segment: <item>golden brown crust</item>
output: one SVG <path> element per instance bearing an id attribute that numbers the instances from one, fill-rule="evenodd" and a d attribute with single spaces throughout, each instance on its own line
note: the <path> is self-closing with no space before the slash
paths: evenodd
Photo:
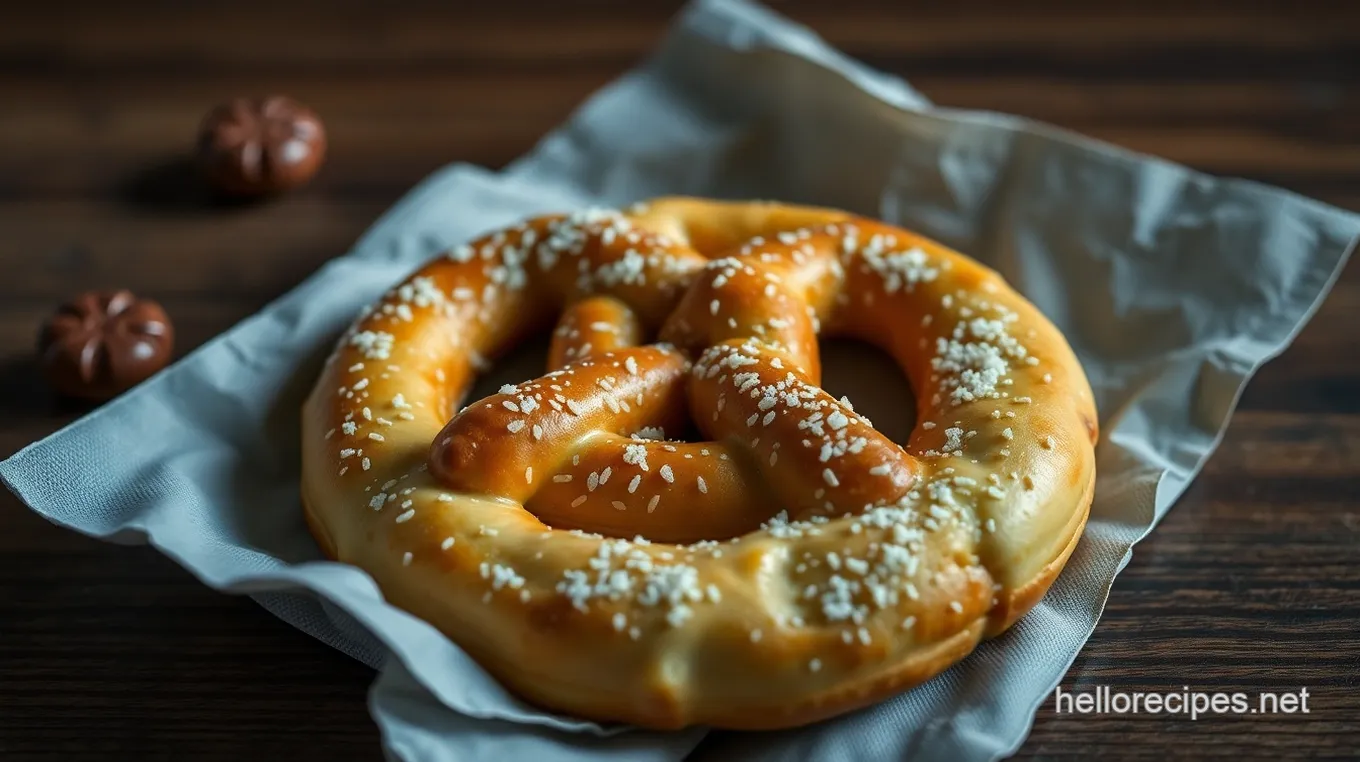
<path id="1" fill-rule="evenodd" d="M 630 213 L 592 212 L 537 218 L 454 249 L 390 291 L 345 334 L 304 407 L 303 498 L 308 524 L 329 556 L 367 570 L 390 601 L 437 626 L 514 691 L 543 706 L 588 718 L 664 729 L 699 724 L 737 728 L 783 728 L 850 711 L 927 680 L 1006 628 L 1039 600 L 1061 570 L 1084 528 L 1094 477 L 1095 409 L 1081 368 L 1057 329 L 989 269 L 913 233 L 832 210 L 663 198 Z M 866 338 L 894 357 L 912 384 L 919 420 L 907 443 L 885 440 L 850 405 L 821 393 L 816 333 Z M 486 361 L 562 313 L 546 377 L 511 386 L 458 412 L 456 405 Z M 673 441 L 690 418 L 712 442 Z M 669 345 L 634 346 L 658 333 Z"/>
<path id="2" fill-rule="evenodd" d="M 1069 538 L 1059 553 L 1036 575 L 1026 583 L 1017 588 L 1010 590 L 1008 595 L 999 598 L 990 615 L 983 636 L 989 639 L 999 636 L 1008 629 L 1038 603 L 1056 580 L 1079 542 L 1089 516 L 1089 509 L 1094 490 L 1094 473 L 1087 489 L 1078 503 L 1082 508 L 1073 517 Z"/>

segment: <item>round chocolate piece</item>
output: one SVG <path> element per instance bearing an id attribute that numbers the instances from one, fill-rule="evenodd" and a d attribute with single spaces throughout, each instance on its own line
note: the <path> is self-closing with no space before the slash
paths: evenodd
<path id="1" fill-rule="evenodd" d="M 153 301 L 138 298 L 126 289 L 109 292 L 87 292 L 62 305 L 43 327 L 39 342 L 41 363 L 48 382 L 62 395 L 101 402 L 111 398 L 146 379 L 167 365 L 173 355 L 173 327 L 161 306 Z"/>
<path id="2" fill-rule="evenodd" d="M 198 143 L 199 156 L 209 180 L 217 189 L 232 195 L 255 196 L 279 192 L 298 187 L 312 178 L 323 162 L 327 146 L 325 131 L 321 122 L 311 110 L 285 96 L 273 96 L 262 99 L 237 98 L 210 111 L 202 122 Z"/>

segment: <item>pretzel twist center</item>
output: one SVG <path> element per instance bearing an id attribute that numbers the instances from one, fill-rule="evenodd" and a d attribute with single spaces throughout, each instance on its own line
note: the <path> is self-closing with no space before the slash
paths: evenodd
<path id="1" fill-rule="evenodd" d="M 827 228 L 768 231 L 696 269 L 694 250 L 665 250 L 647 269 L 684 275 L 663 282 L 636 305 L 639 295 L 588 294 L 566 305 L 553 336 L 547 374 L 474 403 L 454 417 L 436 440 L 430 457 L 435 476 L 453 489 L 507 499 L 523 505 L 549 526 L 670 542 L 725 539 L 750 531 L 783 509 L 794 519 L 851 512 L 899 500 L 914 482 L 914 459 L 850 407 L 819 388 L 818 318 L 835 302 L 843 277 L 838 238 Z M 639 347 L 647 317 L 655 321 L 667 301 L 674 306 L 660 327 L 658 343 Z M 605 231 L 587 230 L 580 247 L 603 257 L 611 244 Z M 708 442 L 665 441 L 666 432 L 679 435 L 694 425 Z M 687 284 L 676 300 L 676 282 Z"/>

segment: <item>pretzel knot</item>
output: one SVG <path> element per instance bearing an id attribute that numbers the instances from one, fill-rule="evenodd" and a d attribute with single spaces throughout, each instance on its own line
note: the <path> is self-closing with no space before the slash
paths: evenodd
<path id="1" fill-rule="evenodd" d="M 454 490 L 498 496 L 523 505 L 550 526 L 670 543 L 726 539 L 754 529 L 782 508 L 793 521 L 898 501 L 912 485 L 915 460 L 853 410 L 821 389 L 816 330 L 818 310 L 837 300 L 843 274 L 839 258 L 843 240 L 835 223 L 778 231 L 713 261 L 664 237 L 630 240 L 618 217 L 583 224 L 569 255 L 595 273 L 627 258 L 641 246 L 657 250 L 623 293 L 606 283 L 603 294 L 581 294 L 594 283 L 572 282 L 549 355 L 549 374 L 502 391 L 465 409 L 449 423 L 433 449 L 431 466 L 435 476 Z M 637 347 L 650 319 L 665 313 L 656 344 Z M 666 442 L 665 433 L 681 434 L 689 429 L 689 417 L 707 442 Z M 669 273 L 671 278 L 652 283 L 650 272 Z M 547 224 L 550 235 L 562 232 L 561 221 Z M 629 303 L 646 304 L 644 318 Z M 682 292 L 671 284 L 689 282 Z"/>
<path id="2" fill-rule="evenodd" d="M 328 556 L 364 568 L 390 602 L 430 622 L 520 696 L 578 716 L 662 728 L 699 724 L 736 728 L 787 727 L 846 712 L 928 679 L 1007 627 L 1038 601 L 1061 570 L 1084 528 L 1094 482 L 1095 408 L 1082 369 L 1060 332 L 994 272 L 928 239 L 886 224 L 827 209 L 672 198 L 629 209 L 539 216 L 483 236 L 432 260 L 362 313 L 341 339 L 304 406 L 302 499 L 311 531 Z M 819 335 L 866 339 L 894 358 L 911 384 L 900 395 L 918 414 L 908 442 L 894 443 L 845 401 L 822 390 Z M 488 363 L 533 334 L 552 330 L 546 374 L 458 408 Z"/>

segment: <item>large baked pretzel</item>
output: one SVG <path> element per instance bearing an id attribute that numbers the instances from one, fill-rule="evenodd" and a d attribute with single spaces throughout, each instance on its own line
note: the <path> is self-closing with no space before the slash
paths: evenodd
<path id="1" fill-rule="evenodd" d="M 1095 412 L 1086 378 L 1060 333 L 992 270 L 913 233 L 834 210 L 671 198 L 630 209 L 538 217 L 455 248 L 389 292 L 345 334 L 305 407 L 303 496 L 309 522 L 327 554 L 368 570 L 391 601 L 436 625 L 512 689 L 537 703 L 585 717 L 666 729 L 696 723 L 741 729 L 801 724 L 864 705 L 933 676 L 1012 623 L 1041 597 L 1061 569 L 1085 525 L 1094 477 Z M 875 343 L 897 360 L 915 392 L 918 423 L 904 449 L 819 387 L 818 333 L 854 336 Z M 457 409 L 476 376 L 494 357 L 557 320 L 545 375 Z"/>

